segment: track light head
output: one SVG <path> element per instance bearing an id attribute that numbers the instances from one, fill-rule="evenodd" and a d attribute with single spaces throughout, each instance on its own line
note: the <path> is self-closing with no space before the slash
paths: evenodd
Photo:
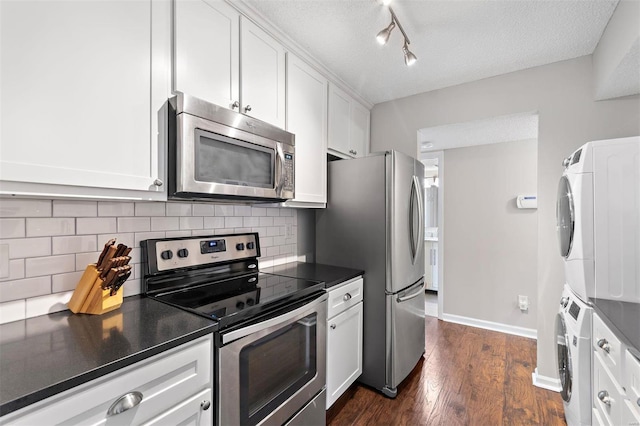
<path id="1" fill-rule="evenodd" d="M 408 66 L 414 65 L 413 64 L 417 61 L 417 57 L 408 49 L 408 44 L 405 39 L 405 42 L 403 48 L 405 64 Z"/>
<path id="2" fill-rule="evenodd" d="M 376 37 L 376 39 L 380 45 L 384 45 L 388 42 L 391 32 L 395 27 L 395 23 L 393 19 L 392 19 L 391 23 L 384 29 L 379 32 Z"/>

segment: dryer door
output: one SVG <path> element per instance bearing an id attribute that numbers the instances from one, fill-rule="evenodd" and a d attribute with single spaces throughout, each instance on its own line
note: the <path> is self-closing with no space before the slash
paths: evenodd
<path id="1" fill-rule="evenodd" d="M 566 176 L 562 176 L 559 183 L 558 187 L 556 211 L 557 227 L 557 234 L 561 254 L 566 260 L 571 252 L 573 242 L 575 222 L 575 215 L 573 195 L 569 181 Z"/>
<path id="2" fill-rule="evenodd" d="M 572 368 L 570 348 L 570 344 L 563 315 L 559 313 L 556 318 L 556 333 L 557 355 L 559 377 L 562 385 L 561 394 L 562 397 L 565 402 L 569 402 L 571 398 L 572 388 Z"/>

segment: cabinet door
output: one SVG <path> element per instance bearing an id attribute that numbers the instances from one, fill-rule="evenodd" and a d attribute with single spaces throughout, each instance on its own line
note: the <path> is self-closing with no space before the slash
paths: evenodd
<path id="1" fill-rule="evenodd" d="M 363 304 L 359 303 L 334 317 L 328 320 L 327 337 L 327 410 L 362 373 Z"/>
<path id="2" fill-rule="evenodd" d="M 174 23 L 174 37 L 175 51 L 173 61 L 174 76 L 173 89 L 224 107 L 231 108 L 235 102 L 239 100 L 239 13 L 228 4 L 220 0 L 175 0 Z"/>
<path id="3" fill-rule="evenodd" d="M 295 162 L 295 202 L 326 203 L 327 189 L 327 160 L 326 156 L 327 142 L 327 94 L 328 80 L 304 62 L 289 52 L 287 58 L 287 130 L 295 135 L 296 164 Z"/>
<path id="4" fill-rule="evenodd" d="M 212 398 L 212 389 L 207 389 L 170 409 L 161 415 L 144 424 L 145 426 L 158 425 L 156 426 L 171 425 L 182 425 L 207 426 L 213 424 L 214 402 Z"/>
<path id="5" fill-rule="evenodd" d="M 169 0 L 128 2 L 94 1 L 82 2 L 0 1 L 0 36 L 2 43 L 0 58 L 1 130 L 0 193 L 34 195 L 116 196 L 121 198 L 166 199 L 165 187 L 153 185 L 156 179 L 164 180 L 164 144 L 158 135 L 159 117 L 170 91 L 171 7 Z"/>
<path id="6" fill-rule="evenodd" d="M 265 32 L 243 16 L 241 20 L 241 34 L 240 43 L 241 61 L 240 88 L 241 112 L 282 128 L 285 128 L 285 51 L 283 46 Z"/>
<path id="7" fill-rule="evenodd" d="M 350 114 L 350 129 L 349 138 L 350 146 L 349 153 L 355 157 L 363 157 L 368 149 L 369 141 L 370 115 L 370 111 L 356 101 L 352 99 Z"/>
<path id="8" fill-rule="evenodd" d="M 349 155 L 350 145 L 349 139 L 350 137 L 350 120 L 351 122 L 350 112 L 351 98 L 344 92 L 331 83 L 329 89 L 329 134 L 328 147 L 342 154 Z"/>

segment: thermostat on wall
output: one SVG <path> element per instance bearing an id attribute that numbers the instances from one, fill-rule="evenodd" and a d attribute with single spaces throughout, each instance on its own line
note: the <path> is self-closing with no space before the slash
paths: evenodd
<path id="1" fill-rule="evenodd" d="M 537 207 L 537 195 L 519 195 L 516 199 L 516 204 L 518 208 L 523 209 L 536 209 Z"/>

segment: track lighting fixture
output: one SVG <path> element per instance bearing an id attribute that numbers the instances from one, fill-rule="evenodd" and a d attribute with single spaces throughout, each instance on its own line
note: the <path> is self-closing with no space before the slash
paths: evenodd
<path id="1" fill-rule="evenodd" d="M 397 25 L 404 38 L 404 43 L 402 49 L 404 56 L 405 64 L 409 66 L 413 65 L 417 61 L 417 57 L 410 51 L 408 47 L 410 43 L 409 39 L 406 34 L 402 26 L 398 20 L 393 10 L 390 6 L 387 6 L 390 12 L 391 16 L 391 23 L 377 34 L 376 39 L 380 45 L 384 45 L 388 42 L 391 32 Z M 383 4 L 385 4 L 384 0 L 383 0 Z"/>

